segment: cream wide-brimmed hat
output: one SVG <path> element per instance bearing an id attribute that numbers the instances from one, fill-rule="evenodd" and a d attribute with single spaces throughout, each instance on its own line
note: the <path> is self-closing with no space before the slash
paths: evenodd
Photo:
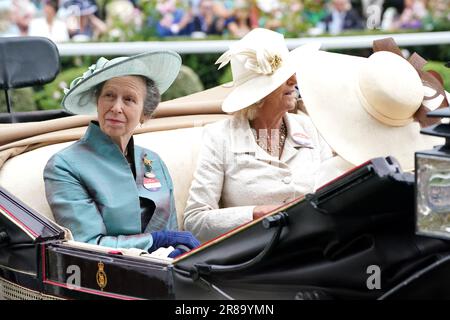
<path id="1" fill-rule="evenodd" d="M 64 90 L 65 95 L 61 103 L 64 109 L 74 114 L 95 115 L 97 112 L 97 105 L 93 89 L 99 84 L 112 78 L 133 75 L 141 76 L 153 80 L 160 94 L 164 93 L 175 80 L 181 67 L 181 58 L 176 52 L 168 50 L 161 50 L 142 53 L 134 56 L 119 57 L 109 60 L 103 57 L 99 58 L 97 62 L 89 67 L 87 71 L 81 76 L 72 81 L 69 88 Z"/>
<path id="2" fill-rule="evenodd" d="M 421 128 L 417 116 L 429 88 L 425 88 L 418 73 L 408 61 L 393 53 L 385 51 L 376 52 L 368 58 L 318 51 L 307 63 L 301 64 L 297 71 L 297 79 L 301 95 L 309 115 L 322 136 L 335 152 L 353 165 L 358 165 L 372 158 L 391 155 L 396 158 L 404 171 L 414 170 L 414 152 L 428 149 L 444 143 L 444 139 L 420 134 Z M 441 96 L 427 102 L 427 107 L 431 110 L 438 107 L 445 97 Z"/>
<path id="3" fill-rule="evenodd" d="M 257 28 L 251 31 L 233 45 L 217 60 L 216 64 L 220 64 L 219 69 L 230 62 L 231 66 L 233 81 L 233 88 L 229 95 L 225 98 L 222 104 L 222 111 L 229 113 L 234 112 L 245 108 L 257 102 L 275 90 L 286 81 L 294 74 L 301 63 L 307 63 L 307 57 L 320 49 L 320 43 L 312 43 L 301 46 L 289 52 L 282 34 L 267 29 Z"/>

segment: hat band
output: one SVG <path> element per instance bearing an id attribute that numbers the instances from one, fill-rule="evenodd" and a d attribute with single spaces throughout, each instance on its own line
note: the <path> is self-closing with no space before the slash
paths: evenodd
<path id="1" fill-rule="evenodd" d="M 234 86 L 238 86 L 252 79 L 254 79 L 260 77 L 271 77 L 275 75 L 283 66 L 280 61 L 280 64 L 274 69 L 272 73 L 267 73 L 267 74 L 255 72 L 254 70 L 250 70 L 245 73 L 246 74 L 241 75 L 238 79 L 233 81 Z M 289 60 L 289 59 L 285 57 L 284 60 Z M 296 71 L 292 72 L 295 73 L 295 72 Z"/>
<path id="2" fill-rule="evenodd" d="M 394 119 L 386 116 L 381 113 L 374 108 L 367 100 L 362 92 L 358 82 L 358 84 L 356 88 L 357 95 L 362 105 L 366 111 L 367 112 L 374 118 L 378 121 L 384 124 L 397 127 L 404 126 L 410 123 L 414 120 L 412 116 L 408 118 L 404 119 Z"/>
<path id="3" fill-rule="evenodd" d="M 239 77 L 239 79 L 233 81 L 235 87 L 241 85 L 246 82 L 252 79 L 262 76 L 261 74 L 257 74 L 253 72 L 248 72 L 248 73 Z"/>

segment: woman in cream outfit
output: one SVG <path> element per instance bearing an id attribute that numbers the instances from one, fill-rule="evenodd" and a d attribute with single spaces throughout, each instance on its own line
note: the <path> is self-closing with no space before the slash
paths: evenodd
<path id="1" fill-rule="evenodd" d="M 222 103 L 223 111 L 234 114 L 232 118 L 206 126 L 203 143 L 185 211 L 184 227 L 195 235 L 201 241 L 207 241 L 247 222 L 257 219 L 300 196 L 313 191 L 315 183 L 315 175 L 322 161 L 332 156 L 331 150 L 319 134 L 307 116 L 287 113 L 295 108 L 297 97 L 295 72 L 298 65 L 310 54 L 317 51 L 317 46 L 303 46 L 289 52 L 281 34 L 265 29 L 254 29 L 238 42 L 219 58 L 220 68 L 230 62 L 233 76 L 233 90 Z"/>

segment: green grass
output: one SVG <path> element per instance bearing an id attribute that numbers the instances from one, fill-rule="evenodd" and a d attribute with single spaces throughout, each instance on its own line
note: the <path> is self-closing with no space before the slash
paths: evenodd
<path id="1" fill-rule="evenodd" d="M 57 109 L 61 108 L 60 104 L 64 95 L 63 88 L 68 88 L 72 80 L 80 76 L 87 70 L 87 66 L 68 68 L 61 72 L 59 74 L 53 82 L 47 84 L 40 88 L 35 88 L 34 99 L 37 105 L 38 109 L 42 110 Z"/>
<path id="2" fill-rule="evenodd" d="M 430 61 L 425 65 L 424 69 L 428 71 L 429 70 L 433 70 L 437 72 L 442 76 L 444 83 L 444 87 L 446 91 L 450 92 L 450 68 L 445 67 L 444 63 L 442 62 Z"/>

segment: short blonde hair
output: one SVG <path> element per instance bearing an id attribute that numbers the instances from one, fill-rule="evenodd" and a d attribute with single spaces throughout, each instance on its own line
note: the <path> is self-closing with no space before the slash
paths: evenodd
<path id="1" fill-rule="evenodd" d="M 243 109 L 237 111 L 233 113 L 233 116 L 238 117 L 239 117 L 250 120 L 254 120 L 257 116 L 260 109 L 263 104 L 263 100 L 260 100 Z"/>

